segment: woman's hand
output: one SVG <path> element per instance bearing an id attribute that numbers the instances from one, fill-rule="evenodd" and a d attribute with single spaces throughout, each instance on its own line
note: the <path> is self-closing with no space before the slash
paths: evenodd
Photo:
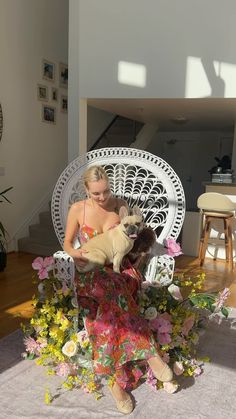
<path id="1" fill-rule="evenodd" d="M 88 260 L 85 256 L 84 258 L 84 254 L 88 253 L 88 251 L 83 249 L 78 249 L 76 252 L 76 256 L 74 256 L 74 260 L 76 265 L 80 268 L 84 268 L 88 262 Z"/>

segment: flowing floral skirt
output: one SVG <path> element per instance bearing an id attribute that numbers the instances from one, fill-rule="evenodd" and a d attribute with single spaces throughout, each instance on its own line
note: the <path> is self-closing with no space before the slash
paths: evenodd
<path id="1" fill-rule="evenodd" d="M 122 388 L 131 389 L 135 387 L 138 381 L 143 374 L 143 367 L 149 358 L 157 355 L 158 348 L 148 324 L 147 320 L 141 317 L 139 307 L 136 301 L 137 292 L 141 284 L 141 279 L 137 272 L 132 268 L 126 270 L 120 274 L 115 273 L 110 267 L 98 268 L 92 272 L 82 273 L 77 273 L 76 280 L 76 286 L 79 306 L 83 312 L 84 324 L 89 336 L 93 351 L 93 360 L 95 373 L 107 376 L 114 376 L 116 380 Z"/>

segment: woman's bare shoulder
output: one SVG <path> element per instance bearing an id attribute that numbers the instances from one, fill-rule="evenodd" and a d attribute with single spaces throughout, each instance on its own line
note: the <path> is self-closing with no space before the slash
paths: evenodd
<path id="1" fill-rule="evenodd" d="M 72 204 L 70 208 L 70 211 L 73 212 L 81 211 L 82 208 L 84 208 L 85 201 L 84 200 L 82 201 L 78 201 Z"/>

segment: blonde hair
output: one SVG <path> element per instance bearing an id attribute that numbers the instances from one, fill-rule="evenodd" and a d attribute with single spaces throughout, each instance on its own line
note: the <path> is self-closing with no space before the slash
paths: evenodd
<path id="1" fill-rule="evenodd" d="M 102 179 L 106 180 L 109 184 L 109 179 L 107 174 L 103 167 L 98 165 L 96 165 L 89 167 L 84 173 L 83 178 L 85 187 L 88 188 L 88 183 L 91 182 L 96 182 Z"/>

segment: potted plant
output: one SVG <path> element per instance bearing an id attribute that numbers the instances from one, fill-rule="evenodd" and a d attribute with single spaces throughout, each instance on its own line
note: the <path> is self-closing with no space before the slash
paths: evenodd
<path id="1" fill-rule="evenodd" d="M 1 221 L 0 222 L 0 272 L 4 271 L 4 270 L 6 266 L 7 256 L 7 243 L 6 238 L 7 232 L 3 225 Z M 4 190 L 5 191 L 0 192 L 0 203 L 7 202 L 7 203 L 11 203 L 9 199 L 6 196 L 6 194 L 14 187 L 10 187 Z"/>

